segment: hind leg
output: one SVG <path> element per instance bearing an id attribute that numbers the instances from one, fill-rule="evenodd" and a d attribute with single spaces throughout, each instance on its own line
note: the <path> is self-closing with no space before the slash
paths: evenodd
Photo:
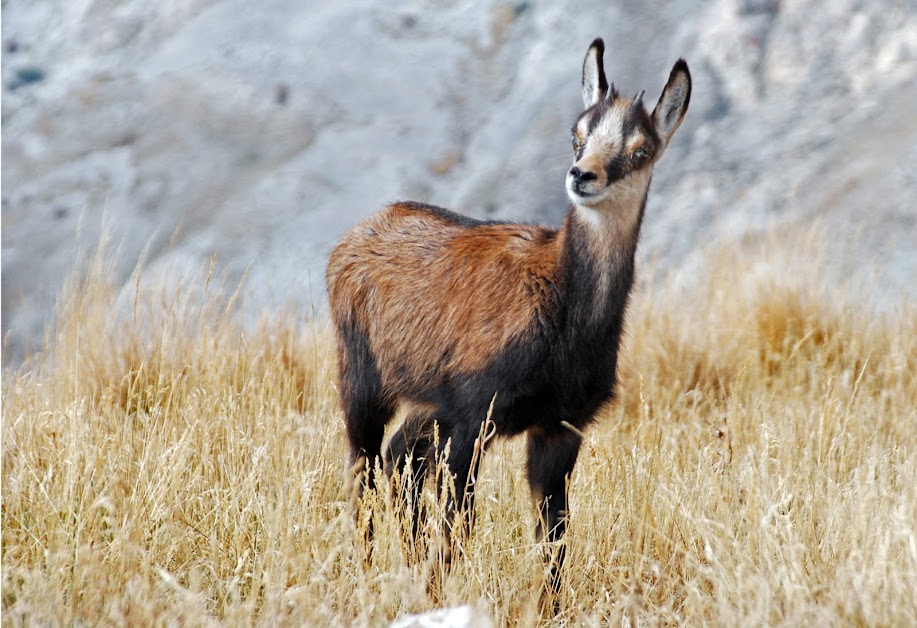
<path id="1" fill-rule="evenodd" d="M 365 408 L 360 410 L 344 411 L 345 423 L 349 446 L 349 479 L 351 492 L 355 498 L 362 498 L 365 490 L 374 488 L 375 484 L 374 470 L 376 461 L 381 456 L 381 448 L 385 425 L 394 413 L 381 404 L 367 403 Z"/>
<path id="2" fill-rule="evenodd" d="M 399 475 L 395 480 L 395 497 L 394 502 L 401 524 L 401 541 L 407 560 L 411 563 L 418 562 L 425 553 L 420 537 L 420 531 L 424 520 L 421 501 L 423 488 L 431 463 L 435 463 L 436 450 L 434 443 L 435 422 L 429 413 L 421 409 L 412 408 L 402 425 L 391 438 L 384 457 L 386 474 L 391 478 L 397 469 Z"/>
<path id="3" fill-rule="evenodd" d="M 464 542 L 468 537 L 474 524 L 474 503 L 476 479 L 488 437 L 486 426 L 482 421 L 468 420 L 472 417 L 483 416 L 481 412 L 474 412 L 462 417 L 449 427 L 445 428 L 439 444 L 439 458 L 444 459 L 445 467 L 441 470 L 443 474 L 439 479 L 440 496 L 445 490 L 447 495 L 443 564 L 448 568 L 456 545 Z M 447 443 L 449 451 L 446 457 L 445 450 Z"/>
<path id="4" fill-rule="evenodd" d="M 439 426 L 440 430 L 438 440 L 431 444 L 427 458 L 430 470 L 435 470 L 438 506 L 442 508 L 428 514 L 436 525 L 432 537 L 430 550 L 424 553 L 431 560 L 428 593 L 436 600 L 441 600 L 445 578 L 451 569 L 453 556 L 463 545 L 467 539 L 474 521 L 474 484 L 487 438 L 482 421 L 476 423 L 470 420 L 477 413 L 445 415 Z"/>
<path id="5" fill-rule="evenodd" d="M 355 515 L 358 523 L 364 530 L 367 540 L 372 539 L 372 513 L 361 508 L 363 494 L 366 489 L 374 487 L 374 473 L 375 461 L 380 455 L 385 426 L 392 418 L 395 408 L 393 402 L 385 396 L 379 371 L 365 335 L 356 325 L 343 325 L 338 328 L 339 390 L 349 447 L 348 487 L 351 499 L 355 502 Z"/>

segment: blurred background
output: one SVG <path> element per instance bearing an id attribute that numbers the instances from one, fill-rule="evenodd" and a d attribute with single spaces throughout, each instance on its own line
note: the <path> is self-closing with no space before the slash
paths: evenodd
<path id="1" fill-rule="evenodd" d="M 559 223 L 567 204 L 563 178 L 571 161 L 569 128 L 582 107 L 579 85 L 582 57 L 594 36 L 605 37 L 605 71 L 625 94 L 645 89 L 652 108 L 676 58 L 684 56 L 690 65 L 695 86 L 687 119 L 655 172 L 639 256 L 658 275 L 673 274 L 687 286 L 702 273 L 709 249 L 724 243 L 787 242 L 804 232 L 829 281 L 847 282 L 882 302 L 917 293 L 917 5 L 916 0 L 627 0 L 362 2 L 279 0 L 47 0 L 2 3 L 2 323 L 4 364 L 15 363 L 39 344 L 64 281 L 106 228 L 118 252 L 114 279 L 133 292 L 131 273 L 143 256 L 142 280 L 154 286 L 206 268 L 214 257 L 217 271 L 232 288 L 244 277 L 247 310 L 289 307 L 322 311 L 324 266 L 332 243 L 349 227 L 391 200 L 414 199 L 450 207 L 474 216 Z"/>

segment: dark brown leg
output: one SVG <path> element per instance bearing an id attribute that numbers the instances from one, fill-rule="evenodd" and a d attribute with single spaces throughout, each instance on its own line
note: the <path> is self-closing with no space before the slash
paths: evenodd
<path id="1" fill-rule="evenodd" d="M 363 507 L 364 490 L 374 488 L 374 471 L 376 460 L 380 455 L 385 426 L 393 417 L 395 409 L 394 404 L 384 396 L 379 372 L 365 336 L 355 325 L 344 325 L 338 328 L 339 390 L 349 447 L 349 465 L 347 482 L 357 524 L 361 528 L 368 543 L 366 561 L 371 559 L 372 513 Z"/>
<path id="2" fill-rule="evenodd" d="M 385 452 L 384 460 L 385 472 L 391 479 L 397 469 L 398 477 L 394 479 L 394 504 L 400 525 L 402 547 L 408 564 L 418 562 L 425 555 L 424 546 L 420 533 L 424 519 L 424 515 L 421 502 L 424 484 L 431 465 L 435 464 L 436 450 L 434 446 L 434 422 L 430 414 L 420 411 L 412 411 L 401 426 L 392 437 Z M 410 526 L 403 525 L 409 521 Z"/>

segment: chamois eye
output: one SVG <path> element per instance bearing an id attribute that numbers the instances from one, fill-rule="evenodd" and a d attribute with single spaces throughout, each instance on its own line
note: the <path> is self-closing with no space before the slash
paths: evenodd
<path id="1" fill-rule="evenodd" d="M 646 150 L 642 148 L 637 148 L 639 149 L 635 150 L 632 156 L 635 162 L 641 162 L 648 158 L 649 154 Z"/>
<path id="2" fill-rule="evenodd" d="M 575 136 L 572 140 L 572 146 L 575 153 L 579 153 L 583 149 L 585 142 Z"/>

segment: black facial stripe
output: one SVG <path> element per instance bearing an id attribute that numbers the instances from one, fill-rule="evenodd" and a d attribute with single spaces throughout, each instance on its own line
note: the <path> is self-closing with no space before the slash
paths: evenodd
<path id="1" fill-rule="evenodd" d="M 655 132 L 648 115 L 642 106 L 638 106 L 629 108 L 624 120 L 623 137 L 628 138 L 632 135 L 635 130 L 638 130 L 645 136 L 655 137 Z"/>
<path id="2" fill-rule="evenodd" d="M 606 185 L 610 185 L 624 178 L 628 173 L 627 163 L 624 155 L 619 153 L 610 161 L 605 164 L 606 181 Z"/>
<path id="3" fill-rule="evenodd" d="M 624 118 L 624 128 L 627 133 L 624 135 L 628 135 L 632 130 L 638 126 L 641 120 L 641 108 L 630 106 Z"/>
<path id="4" fill-rule="evenodd" d="M 599 123 L 606 112 L 608 108 L 603 101 L 596 106 L 591 111 L 588 123 L 588 135 L 591 135 L 596 127 Z"/>

